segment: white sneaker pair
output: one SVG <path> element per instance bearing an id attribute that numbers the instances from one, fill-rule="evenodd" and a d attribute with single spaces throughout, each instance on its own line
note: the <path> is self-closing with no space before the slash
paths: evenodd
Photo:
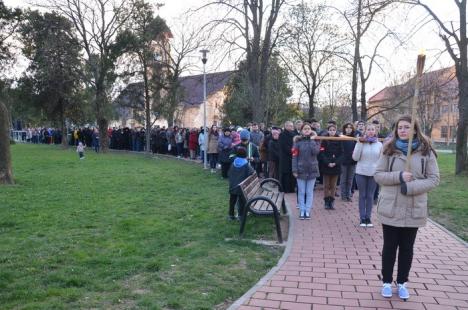
<path id="1" fill-rule="evenodd" d="M 405 300 L 409 299 L 409 292 L 406 286 L 406 283 L 401 283 L 403 284 L 398 284 L 398 292 L 399 298 Z M 384 283 L 381 291 L 381 295 L 386 298 L 391 298 L 392 296 L 392 287 L 391 283 Z"/>

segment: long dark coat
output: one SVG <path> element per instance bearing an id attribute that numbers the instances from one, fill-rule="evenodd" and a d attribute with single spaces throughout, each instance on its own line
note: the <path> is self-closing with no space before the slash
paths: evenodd
<path id="1" fill-rule="evenodd" d="M 289 132 L 291 131 L 284 130 L 279 136 L 279 144 L 280 148 L 279 157 L 279 173 L 282 174 L 292 173 L 292 155 L 291 151 L 293 146 L 293 139 L 295 135 L 295 131 Z"/>

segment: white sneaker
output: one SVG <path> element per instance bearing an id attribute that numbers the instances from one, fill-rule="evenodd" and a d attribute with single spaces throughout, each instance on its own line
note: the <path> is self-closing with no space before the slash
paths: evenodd
<path id="1" fill-rule="evenodd" d="M 381 291 L 381 295 L 386 298 L 391 298 L 392 296 L 392 287 L 391 283 L 384 283 Z"/>
<path id="2" fill-rule="evenodd" d="M 410 296 L 409 297 L 409 292 L 407 288 L 406 287 L 406 283 L 402 283 L 404 284 L 398 284 L 398 292 L 400 299 L 407 300 Z"/>

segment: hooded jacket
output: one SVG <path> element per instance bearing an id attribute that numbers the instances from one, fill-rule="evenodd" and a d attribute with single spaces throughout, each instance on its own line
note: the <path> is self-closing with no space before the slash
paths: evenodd
<path id="1" fill-rule="evenodd" d="M 382 224 L 398 227 L 421 227 L 426 225 L 428 215 L 427 198 L 427 193 L 438 185 L 440 180 L 439 170 L 435 154 L 431 151 L 430 155 L 424 156 L 418 148 L 412 155 L 410 169 L 414 179 L 413 181 L 405 183 L 402 178 L 402 173 L 405 169 L 407 158 L 403 153 L 397 150 L 392 156 L 381 154 L 377 164 L 376 171 L 374 177 L 377 183 L 381 185 L 377 208 L 378 218 Z"/>
<path id="2" fill-rule="evenodd" d="M 242 193 L 239 184 L 243 181 L 249 176 L 254 173 L 253 169 L 245 158 L 236 157 L 231 165 L 228 172 L 229 190 L 229 194 L 241 195 Z"/>

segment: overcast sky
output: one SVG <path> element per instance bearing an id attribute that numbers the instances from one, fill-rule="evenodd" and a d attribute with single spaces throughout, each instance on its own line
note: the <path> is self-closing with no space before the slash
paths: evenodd
<path id="1" fill-rule="evenodd" d="M 422 48 L 426 49 L 427 56 L 426 69 L 438 69 L 452 64 L 451 60 L 446 53 L 441 55 L 440 51 L 444 49 L 444 45 L 438 36 L 438 29 L 434 22 L 430 22 L 416 35 L 412 37 L 410 41 L 404 48 L 400 47 L 396 48 L 396 44 L 393 42 L 383 46 L 382 53 L 388 60 L 384 62 L 383 66 L 384 72 L 375 70 L 368 84 L 368 98 L 390 82 L 391 78 L 414 69 L 418 51 Z M 159 15 L 164 18 L 172 29 L 180 25 L 181 15 L 188 10 L 196 8 L 207 2 L 206 0 L 149 0 L 151 4 L 164 3 L 164 6 L 160 8 Z M 408 13 L 408 10 L 402 10 L 395 12 L 388 16 L 386 22 L 391 23 L 400 23 L 397 30 L 399 33 L 409 32 L 416 22 L 422 20 L 427 15 L 422 9 L 412 9 L 409 14 L 409 21 L 401 24 L 399 18 Z M 444 20 L 458 20 L 457 9 L 454 0 L 425 0 L 425 2 L 433 8 L 433 10 L 442 16 Z M 209 59 L 207 66 L 207 71 L 212 72 L 218 70 L 230 70 L 235 69 L 235 63 L 231 60 L 225 60 L 219 67 L 219 62 Z M 28 1 L 22 0 L 4 0 L 5 4 L 10 7 L 28 7 Z M 210 18 L 211 14 L 205 11 L 207 13 L 201 13 L 197 15 L 196 19 L 188 22 L 194 24 L 201 23 Z M 338 6 L 348 4 L 348 0 L 331 0 L 328 2 Z M 192 73 L 198 73 L 203 69 L 200 67 L 192 71 Z M 192 55 L 192 59 L 198 60 L 200 55 Z M 217 59 L 216 51 L 212 51 L 212 56 Z M 318 2 L 313 0 L 308 2 Z"/>

